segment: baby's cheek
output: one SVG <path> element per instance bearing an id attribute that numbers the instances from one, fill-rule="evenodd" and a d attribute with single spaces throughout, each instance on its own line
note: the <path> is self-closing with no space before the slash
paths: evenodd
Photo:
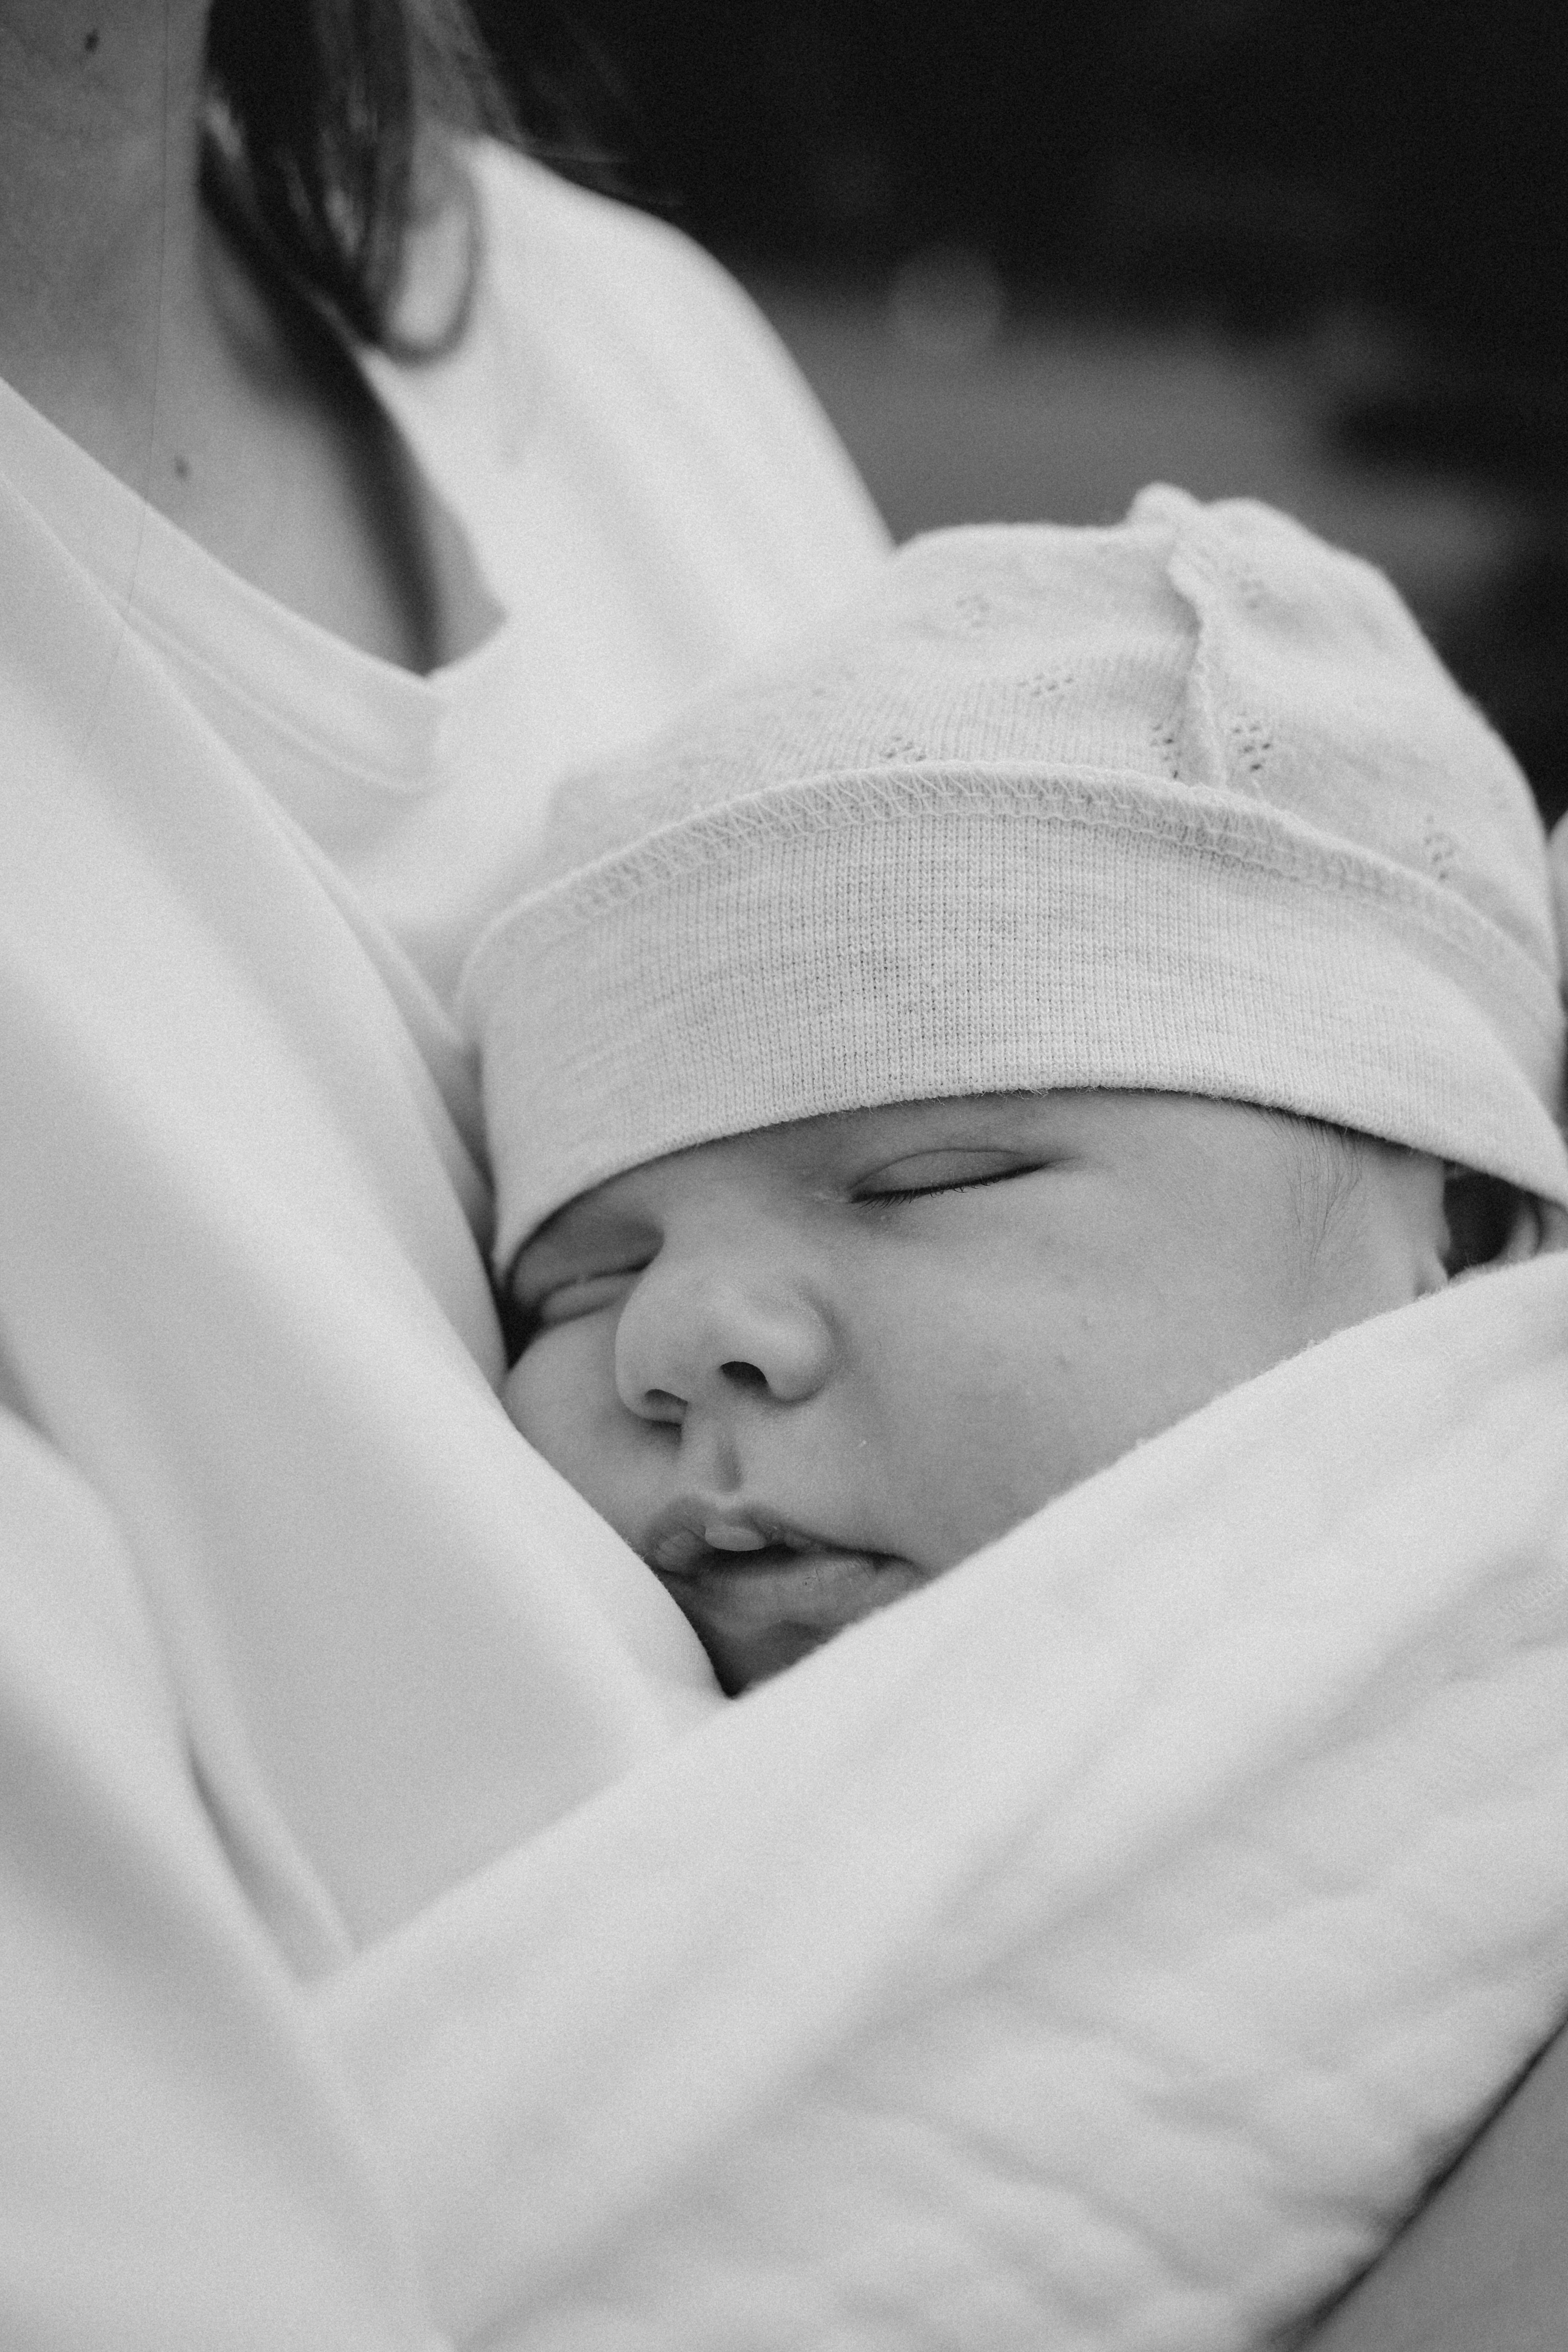
<path id="1" fill-rule="evenodd" d="M 639 1439 L 647 1433 L 620 1402 L 615 1379 L 615 1315 L 602 1313 L 579 1318 L 539 1333 L 513 1368 L 501 1392 L 507 1412 L 521 1434 L 596 1509 L 627 1537 L 637 1521 L 636 1497 L 639 1488 Z"/>
<path id="2" fill-rule="evenodd" d="M 532 1411 L 534 1370 L 531 1359 L 534 1351 L 530 1349 L 514 1364 L 502 1385 L 501 1398 L 505 1411 L 516 1428 L 537 1445 L 540 1442 L 534 1429 Z"/>
<path id="3" fill-rule="evenodd" d="M 507 1378 L 501 1395 L 505 1408 L 515 1427 L 549 1461 L 574 1482 L 577 1460 L 590 1450 L 589 1430 L 601 1404 L 591 1351 L 583 1345 L 580 1326 L 570 1325 L 540 1334 L 526 1349 Z"/>

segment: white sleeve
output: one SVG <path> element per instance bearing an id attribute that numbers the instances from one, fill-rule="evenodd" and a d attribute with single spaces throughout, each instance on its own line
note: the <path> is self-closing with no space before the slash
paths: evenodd
<path id="1" fill-rule="evenodd" d="M 0 2038 L 0 2340 L 57 2352 L 273 2352 L 307 2344 L 342 2352 L 438 2352 L 405 2247 L 399 2243 L 330 2059 L 316 2043 L 299 1994 L 245 1901 L 194 1785 L 182 1729 L 121 1540 L 91 1489 L 12 1413 L 0 1413 L 0 1942 L 5 2024 Z"/>

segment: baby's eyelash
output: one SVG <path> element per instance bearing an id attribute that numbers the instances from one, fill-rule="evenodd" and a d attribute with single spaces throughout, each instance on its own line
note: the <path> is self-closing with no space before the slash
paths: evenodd
<path id="1" fill-rule="evenodd" d="M 1031 1171 L 1027 1167 L 1016 1167 L 970 1177 L 958 1177 L 938 1183 L 905 1189 L 883 1191 L 858 1196 L 858 1204 L 878 1206 L 891 1203 L 904 1203 L 951 1192 L 973 1190 L 997 1184 Z"/>

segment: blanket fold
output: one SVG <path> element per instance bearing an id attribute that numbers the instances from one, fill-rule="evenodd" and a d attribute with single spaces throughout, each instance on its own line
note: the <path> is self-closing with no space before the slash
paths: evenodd
<path id="1" fill-rule="evenodd" d="M 458 2339 L 491 2346 L 717 2352 L 879 2346 L 1222 2352 L 1297 2321 L 1369 2259 L 1568 2008 L 1568 1256 L 1485 1277 L 1333 1339 L 1215 1404 L 1059 1501 L 977 1559 L 738 1704 L 324 1983 L 319 2007 L 417 2219 L 440 2318 Z"/>

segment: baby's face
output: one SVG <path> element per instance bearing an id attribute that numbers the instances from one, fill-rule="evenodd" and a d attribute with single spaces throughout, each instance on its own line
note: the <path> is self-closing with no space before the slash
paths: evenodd
<path id="1" fill-rule="evenodd" d="M 934 1577 L 1152 1433 L 1328 1333 L 1440 1283 L 1441 1171 L 1407 1154 L 1375 1156 L 1332 1240 L 1316 1247 L 1291 1125 L 1242 1106 L 1174 1096 L 1086 1092 L 947 1100 L 831 1115 L 698 1147 L 624 1174 L 565 1207 L 522 1252 L 515 1287 L 531 1335 L 505 1391 L 515 1424 L 657 1570 L 700 1634 L 726 1688 L 738 1690 L 788 1664 L 848 1622 Z"/>

